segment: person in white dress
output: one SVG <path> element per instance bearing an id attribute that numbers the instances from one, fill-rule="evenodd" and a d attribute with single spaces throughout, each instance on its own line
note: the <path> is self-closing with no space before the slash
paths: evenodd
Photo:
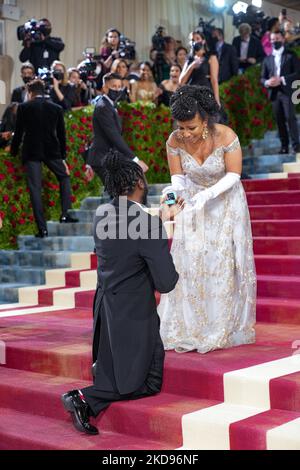
<path id="1" fill-rule="evenodd" d="M 162 296 L 158 311 L 161 321 L 161 334 L 165 349 L 180 352 L 197 351 L 201 353 L 255 342 L 256 292 L 256 279 L 250 218 L 246 197 L 240 178 L 242 167 L 242 151 L 237 135 L 227 126 L 216 124 L 219 108 L 211 90 L 206 87 L 196 87 L 187 85 L 176 91 L 171 100 L 172 117 L 178 122 L 178 129 L 171 134 L 167 143 L 168 161 L 173 184 L 164 192 L 174 191 L 186 201 L 185 209 L 176 218 L 171 252 L 180 278 L 174 291 Z"/>

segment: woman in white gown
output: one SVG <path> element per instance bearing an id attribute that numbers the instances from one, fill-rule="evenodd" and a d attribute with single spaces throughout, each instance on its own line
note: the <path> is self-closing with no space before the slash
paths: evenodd
<path id="1" fill-rule="evenodd" d="M 210 89 L 205 87 L 184 86 L 176 92 L 171 101 L 172 116 L 178 122 L 178 130 L 172 133 L 167 143 L 168 160 L 172 179 L 172 189 L 186 200 L 185 210 L 177 216 L 171 252 L 180 278 L 174 291 L 162 296 L 158 311 L 161 319 L 161 335 L 166 350 L 175 349 L 178 353 L 196 350 L 200 353 L 255 342 L 256 280 L 250 218 L 245 194 L 240 178 L 242 167 L 242 153 L 238 138 L 234 132 L 228 127 L 215 123 L 219 108 Z"/>

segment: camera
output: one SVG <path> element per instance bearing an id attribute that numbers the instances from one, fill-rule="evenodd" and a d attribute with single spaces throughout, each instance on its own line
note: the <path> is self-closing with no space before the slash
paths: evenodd
<path id="1" fill-rule="evenodd" d="M 49 30 L 46 25 L 37 20 L 33 18 L 32 19 L 28 21 L 23 25 L 19 26 L 17 29 L 17 37 L 19 41 L 31 40 L 33 42 L 42 40 L 42 35 L 45 36 L 49 35 Z"/>
<path id="2" fill-rule="evenodd" d="M 252 28 L 253 33 L 255 33 L 259 36 L 262 36 L 267 30 L 267 24 L 270 17 L 266 17 L 264 12 L 258 9 L 254 5 L 249 5 L 245 13 L 241 12 L 237 14 L 233 14 L 233 26 L 239 27 L 243 23 L 248 23 Z"/>
<path id="3" fill-rule="evenodd" d="M 53 76 L 57 81 L 63 80 L 64 76 L 63 72 L 56 70 L 52 71 L 47 68 L 40 68 L 39 67 L 37 76 L 45 83 L 46 91 L 47 93 L 53 84 Z"/>
<path id="4" fill-rule="evenodd" d="M 165 50 L 165 41 L 164 34 L 165 28 L 162 26 L 158 26 L 155 33 L 152 38 L 152 45 L 154 50 L 160 53 L 163 53 Z"/>
<path id="5" fill-rule="evenodd" d="M 79 65 L 78 69 L 81 80 L 85 83 L 91 83 L 96 82 L 98 77 L 97 68 L 101 61 L 101 56 L 95 55 L 96 49 L 93 47 L 87 47 L 83 53 L 85 60 Z"/>
<path id="6" fill-rule="evenodd" d="M 120 58 L 131 61 L 134 61 L 136 57 L 136 53 L 135 49 L 136 43 L 132 41 L 128 38 L 121 34 L 120 39 L 119 54 Z"/>

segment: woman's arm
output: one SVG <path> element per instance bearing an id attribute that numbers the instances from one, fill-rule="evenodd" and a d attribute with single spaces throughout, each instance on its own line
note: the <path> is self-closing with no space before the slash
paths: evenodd
<path id="1" fill-rule="evenodd" d="M 131 102 L 134 103 L 137 101 L 137 92 L 138 82 L 134 80 L 133 79 L 130 83 L 131 87 L 129 95 L 130 99 Z"/>
<path id="2" fill-rule="evenodd" d="M 210 78 L 215 98 L 220 107 L 221 107 L 219 91 L 219 82 L 218 84 L 219 76 L 219 63 L 217 57 L 214 55 L 212 55 L 209 60 L 210 68 Z"/>
<path id="3" fill-rule="evenodd" d="M 196 66 L 196 62 L 194 60 L 190 65 L 187 60 L 184 66 L 179 79 L 179 84 L 182 85 L 186 84 L 190 78 Z"/>

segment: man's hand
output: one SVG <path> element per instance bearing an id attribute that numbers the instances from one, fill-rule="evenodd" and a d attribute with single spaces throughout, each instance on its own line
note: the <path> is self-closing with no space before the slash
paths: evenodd
<path id="1" fill-rule="evenodd" d="M 257 61 L 256 60 L 254 57 L 251 57 L 247 59 L 248 63 L 253 64 L 253 65 L 256 64 Z"/>
<path id="2" fill-rule="evenodd" d="M 166 198 L 167 200 L 167 195 L 162 199 L 161 203 L 162 201 L 160 208 L 160 216 L 163 222 L 169 221 L 172 220 L 184 209 L 185 201 L 182 197 L 178 197 L 176 200 L 176 204 L 170 206 L 166 204 L 165 205 Z"/>
<path id="3" fill-rule="evenodd" d="M 146 163 L 141 160 L 140 159 L 137 163 L 142 169 L 145 174 L 149 169 L 149 168 L 146 164 Z"/>
<path id="4" fill-rule="evenodd" d="M 70 171 L 68 166 L 66 162 L 65 161 L 64 159 L 63 162 L 63 163 L 65 167 L 67 175 L 70 176 Z"/>
<path id="5" fill-rule="evenodd" d="M 272 77 L 268 80 L 268 83 L 269 87 L 276 87 L 280 85 L 281 84 L 281 80 L 280 77 L 274 77 L 276 76 Z"/>
<path id="6" fill-rule="evenodd" d="M 86 179 L 89 183 L 90 182 L 92 181 L 94 177 L 94 173 L 93 169 L 89 166 L 86 166 L 85 177 L 86 175 Z"/>

